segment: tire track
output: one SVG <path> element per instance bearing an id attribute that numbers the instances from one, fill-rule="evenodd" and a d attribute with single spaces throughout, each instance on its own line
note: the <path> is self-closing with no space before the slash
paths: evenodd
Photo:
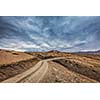
<path id="1" fill-rule="evenodd" d="M 41 61 L 39 62 L 35 65 L 35 66 L 24 72 L 15 76 L 15 77 L 10 78 L 6 80 L 2 81 L 2 83 L 17 83 L 18 82 L 32 73 L 38 70 L 40 69 L 38 68 L 40 68 L 42 63 L 44 62 Z"/>
<path id="2" fill-rule="evenodd" d="M 18 83 L 23 82 L 23 80 L 27 79 L 29 77 L 33 74 L 37 72 L 41 67 L 43 64 L 43 62 L 42 62 L 39 68 L 36 69 L 36 70 L 25 77 L 17 82 Z"/>
<path id="3" fill-rule="evenodd" d="M 43 78 L 46 73 L 48 69 L 48 61 L 50 61 L 60 59 L 64 59 L 64 57 L 60 57 L 56 58 L 53 58 L 40 61 L 34 66 L 28 70 L 24 72 L 13 77 L 3 81 L 0 83 L 20 83 L 21 82 L 22 83 L 27 82 L 25 83 L 34 82 L 38 82 Z"/>
<path id="4" fill-rule="evenodd" d="M 32 74 L 28 77 L 20 81 L 20 83 L 37 83 L 43 78 L 46 73 L 48 69 L 48 64 L 45 60 L 42 65 L 39 69 L 40 70 L 38 70 L 34 73 Z"/>

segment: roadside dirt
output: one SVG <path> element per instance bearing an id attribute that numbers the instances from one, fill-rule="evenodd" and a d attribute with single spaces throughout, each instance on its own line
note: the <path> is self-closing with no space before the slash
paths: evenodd
<path id="1" fill-rule="evenodd" d="M 61 60 L 56 60 L 56 62 L 62 65 L 67 69 L 73 72 L 74 72 L 78 73 L 87 77 L 95 80 L 100 82 L 100 65 L 98 64 L 99 65 L 94 64 L 91 64 L 87 61 L 81 61 L 77 60 L 73 59 L 75 60 L 71 59 L 65 59 Z"/>
<path id="2" fill-rule="evenodd" d="M 83 83 L 86 82 L 84 83 L 99 82 L 97 81 L 96 81 L 85 76 L 71 71 L 67 69 L 63 66 L 55 62 L 49 61 L 48 67 L 48 71 L 44 77 L 40 82 L 43 83 Z"/>

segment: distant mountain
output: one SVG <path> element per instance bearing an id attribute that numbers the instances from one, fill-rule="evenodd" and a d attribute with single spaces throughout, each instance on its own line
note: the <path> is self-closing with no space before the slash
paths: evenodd
<path id="1" fill-rule="evenodd" d="M 80 52 L 76 52 L 78 53 L 89 54 L 100 54 L 100 50 L 96 50 L 98 51 L 92 51 Z"/>
<path id="2" fill-rule="evenodd" d="M 52 51 L 48 51 L 48 53 L 60 53 L 60 51 L 56 50 L 50 50 Z"/>

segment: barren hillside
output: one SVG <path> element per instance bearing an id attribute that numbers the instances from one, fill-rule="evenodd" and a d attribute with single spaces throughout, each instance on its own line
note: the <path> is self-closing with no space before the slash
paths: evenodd
<path id="1" fill-rule="evenodd" d="M 0 65 L 3 64 L 7 64 L 17 62 L 23 60 L 31 59 L 33 56 L 30 55 L 23 52 L 10 51 L 6 50 L 0 50 Z"/>
<path id="2" fill-rule="evenodd" d="M 100 55 L 88 54 L 78 54 L 62 52 L 55 51 L 45 52 L 30 52 L 26 53 L 24 52 L 8 51 L 4 50 L 0 50 L 0 71 L 0 82 L 25 82 L 29 83 L 30 82 L 34 83 L 36 82 L 40 82 L 44 83 L 44 82 L 49 83 L 53 83 L 57 82 L 60 83 L 60 82 L 65 83 L 84 83 L 82 82 L 89 83 L 100 82 Z"/>

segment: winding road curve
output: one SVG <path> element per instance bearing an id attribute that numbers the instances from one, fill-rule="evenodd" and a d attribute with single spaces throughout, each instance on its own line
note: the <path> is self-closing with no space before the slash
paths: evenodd
<path id="1" fill-rule="evenodd" d="M 2 83 L 35 83 L 33 82 L 37 83 L 43 78 L 46 73 L 48 69 L 48 61 L 50 61 L 60 59 L 64 59 L 64 57 L 59 57 L 57 58 L 53 58 L 39 61 L 37 64 L 28 70 L 24 72 L 13 77 L 6 80 L 2 81 Z"/>

